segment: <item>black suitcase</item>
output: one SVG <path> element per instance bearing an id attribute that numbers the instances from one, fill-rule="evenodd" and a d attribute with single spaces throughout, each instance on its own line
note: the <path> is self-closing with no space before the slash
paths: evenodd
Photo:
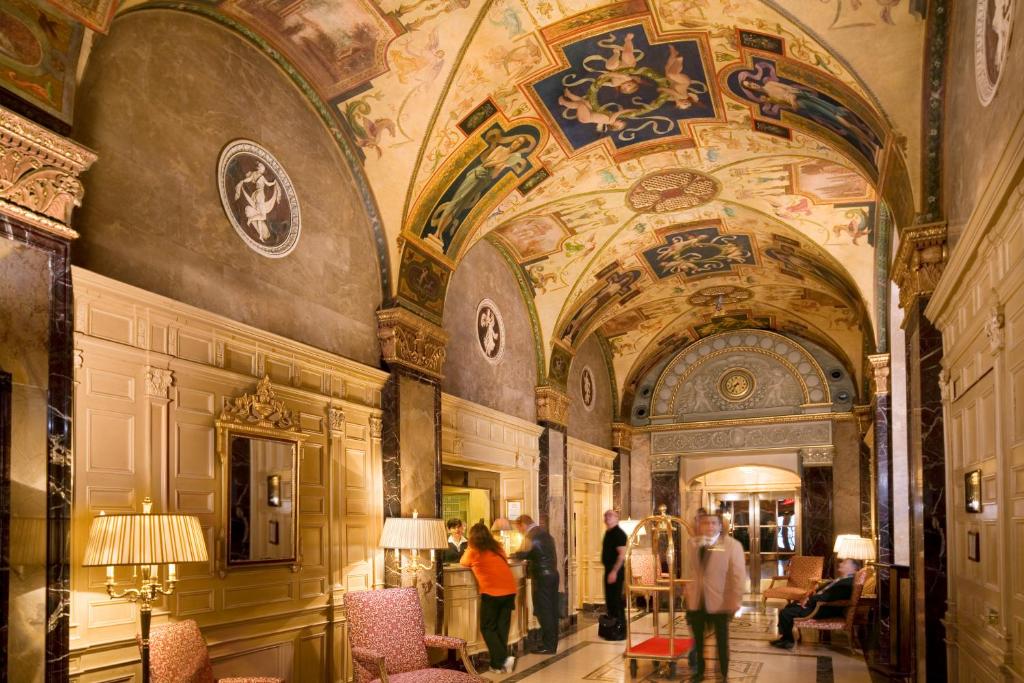
<path id="1" fill-rule="evenodd" d="M 625 624 L 617 618 L 609 615 L 601 615 L 599 618 L 599 625 L 598 634 L 600 638 L 611 641 L 619 641 L 626 639 L 625 628 Z"/>

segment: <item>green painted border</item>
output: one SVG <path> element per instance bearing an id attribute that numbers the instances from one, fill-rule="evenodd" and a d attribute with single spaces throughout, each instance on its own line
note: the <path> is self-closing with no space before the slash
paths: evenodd
<path id="1" fill-rule="evenodd" d="M 509 266 L 515 277 L 523 300 L 529 314 L 534 341 L 537 378 L 537 386 L 543 385 L 546 378 L 544 344 L 538 315 L 535 307 L 532 288 L 524 271 L 518 264 L 513 256 L 499 238 L 492 237 L 490 231 L 482 238 L 495 248 Z"/>
<path id="2" fill-rule="evenodd" d="M 124 15 L 153 9 L 178 11 L 204 17 L 240 35 L 266 55 L 287 75 L 312 106 L 334 139 L 344 158 L 354 179 L 367 215 L 370 221 L 378 259 L 382 297 L 385 306 L 391 297 L 391 273 L 386 234 L 376 201 L 364 171 L 360 157 L 343 134 L 340 121 L 302 74 L 276 49 L 263 38 L 247 26 L 221 13 L 211 6 L 165 0 L 152 0 L 144 4 L 126 9 L 119 15 Z"/>

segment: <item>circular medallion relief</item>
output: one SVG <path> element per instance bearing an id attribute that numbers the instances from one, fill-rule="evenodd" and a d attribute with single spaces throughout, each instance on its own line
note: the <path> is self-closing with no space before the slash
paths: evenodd
<path id="1" fill-rule="evenodd" d="M 584 407 L 589 411 L 593 409 L 595 401 L 595 385 L 593 375 L 589 367 L 584 367 L 580 380 L 580 394 Z"/>
<path id="2" fill-rule="evenodd" d="M 1004 69 L 1012 32 L 1014 13 L 1014 0 L 976 0 L 975 45 L 975 67 L 976 87 L 981 104 L 987 106 L 994 97 Z"/>
<path id="3" fill-rule="evenodd" d="M 500 312 L 492 301 L 484 298 L 478 305 L 476 314 L 477 334 L 480 350 L 488 361 L 495 363 L 500 359 L 504 351 L 505 330 Z"/>
<path id="4" fill-rule="evenodd" d="M 718 195 L 720 187 L 717 181 L 712 177 L 696 171 L 680 169 L 657 171 L 644 177 L 629 190 L 626 200 L 629 207 L 641 213 L 667 213 L 696 207 L 705 204 Z"/>
<path id="5" fill-rule="evenodd" d="M 250 248 L 264 256 L 272 258 L 284 257 L 296 247 L 301 228 L 299 205 L 293 185 L 283 168 L 270 152 L 252 141 L 237 140 L 228 144 L 221 153 L 218 165 L 218 183 L 223 208 L 235 230 Z"/>
<path id="6" fill-rule="evenodd" d="M 731 401 L 740 401 L 750 396 L 755 388 L 755 381 L 753 376 L 748 371 L 741 369 L 731 369 L 724 372 L 719 381 L 719 390 L 723 397 Z"/>

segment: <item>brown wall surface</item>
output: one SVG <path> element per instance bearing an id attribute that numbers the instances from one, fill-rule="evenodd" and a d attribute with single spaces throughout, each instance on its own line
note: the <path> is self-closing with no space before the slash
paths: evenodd
<path id="1" fill-rule="evenodd" d="M 986 187 L 1015 126 L 1024 111 L 1024 88 L 1019 87 L 1024 75 L 1024 41 L 1017 35 L 1024 24 L 1024 2 L 1015 2 L 1014 32 L 998 89 L 992 102 L 985 108 L 977 96 L 974 61 L 976 2 L 951 2 L 950 44 L 947 60 L 944 136 L 944 207 L 947 218 L 951 245 L 956 241 Z"/>
<path id="2" fill-rule="evenodd" d="M 73 248 L 76 264 L 116 279 L 376 367 L 379 363 L 374 312 L 382 301 L 371 227 L 353 180 L 334 141 L 305 98 L 269 59 L 241 38 L 206 19 L 173 11 L 151 10 L 118 17 L 108 36 L 98 37 L 78 92 L 76 138 L 99 153 L 99 160 L 84 177 L 86 199 L 76 218 L 81 236 Z M 235 232 L 222 209 L 216 175 L 219 155 L 226 144 L 240 137 L 255 141 L 271 152 L 288 173 L 299 199 L 302 229 L 296 248 L 284 258 L 267 258 L 251 250 Z"/>
<path id="3" fill-rule="evenodd" d="M 580 348 L 574 358 L 570 367 L 567 390 L 570 400 L 568 435 L 603 448 L 611 448 L 612 394 L 609 376 L 603 354 L 596 336 L 591 336 Z M 588 367 L 594 379 L 595 395 L 592 409 L 588 410 L 583 404 L 581 386 L 581 379 L 584 367 Z"/>
<path id="4" fill-rule="evenodd" d="M 453 274 L 447 291 L 444 313 L 444 329 L 450 333 L 442 389 L 447 393 L 529 421 L 536 420 L 534 392 L 536 381 L 535 347 L 529 315 L 516 280 L 508 265 L 496 248 L 486 241 L 481 241 L 472 247 Z M 478 304 L 485 298 L 491 299 L 497 307 L 504 322 L 505 350 L 496 364 L 487 359 L 480 348 L 476 315 Z"/>

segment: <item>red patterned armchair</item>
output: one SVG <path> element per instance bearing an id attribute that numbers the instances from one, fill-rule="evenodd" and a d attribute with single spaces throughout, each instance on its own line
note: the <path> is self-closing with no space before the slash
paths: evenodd
<path id="1" fill-rule="evenodd" d="M 800 639 L 801 629 L 811 629 L 829 631 L 844 631 L 848 634 L 851 652 L 855 651 L 856 632 L 854 625 L 858 605 L 869 577 L 873 582 L 873 570 L 869 568 L 863 568 L 855 574 L 852 593 L 849 600 L 822 602 L 817 603 L 813 612 L 806 617 L 795 619 L 794 624 L 796 639 Z M 818 610 L 824 607 L 839 607 L 844 608 L 843 616 L 822 618 L 817 617 Z"/>
<path id="2" fill-rule="evenodd" d="M 284 683 L 283 679 L 274 677 L 236 677 L 215 679 L 205 642 L 196 622 L 192 620 L 185 620 L 154 630 L 150 638 L 150 671 L 152 683 Z"/>
<path id="3" fill-rule="evenodd" d="M 424 625 L 418 593 L 415 588 L 394 588 L 347 593 L 344 600 L 349 624 L 349 636 L 357 683 L 467 683 L 479 683 L 480 679 L 468 658 L 465 641 L 458 638 L 436 635 L 424 635 Z M 427 647 L 457 650 L 468 673 L 454 670 L 430 668 L 427 652 Z"/>
<path id="4" fill-rule="evenodd" d="M 766 607 L 767 599 L 774 598 L 799 602 L 814 592 L 823 573 L 823 557 L 795 555 L 791 558 L 785 575 L 773 577 L 769 586 L 762 594 L 762 608 Z M 776 586 L 776 581 L 785 581 L 785 586 Z"/>
<path id="5" fill-rule="evenodd" d="M 659 575 L 656 558 L 652 553 L 646 552 L 631 553 L 629 567 L 631 574 L 631 595 L 644 595 L 647 609 L 652 612 L 655 627 L 657 627 L 659 607 L 658 593 L 655 588 L 658 584 Z M 651 590 L 646 590 L 649 586 Z"/>

